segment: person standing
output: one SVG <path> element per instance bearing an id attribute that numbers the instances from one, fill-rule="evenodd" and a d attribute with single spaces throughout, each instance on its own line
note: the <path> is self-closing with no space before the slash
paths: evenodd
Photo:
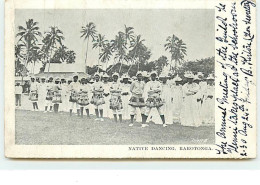
<path id="1" fill-rule="evenodd" d="M 92 103 L 95 107 L 96 121 L 104 121 L 103 116 L 103 107 L 105 103 L 104 98 L 104 90 L 103 85 L 104 85 L 100 80 L 100 74 L 97 73 L 93 76 L 95 77 L 95 81 L 93 85 L 92 86 L 92 91 L 93 95 L 91 101 L 91 105 Z"/>
<path id="2" fill-rule="evenodd" d="M 162 83 L 162 88 L 161 97 L 164 103 L 165 104 L 161 107 L 161 111 L 164 115 L 165 119 L 163 125 L 164 127 L 170 124 L 173 124 L 173 116 L 172 112 L 173 108 L 173 94 L 171 90 L 171 86 L 172 84 L 168 82 L 168 74 L 161 74 L 160 77 L 160 79 Z"/>
<path id="3" fill-rule="evenodd" d="M 53 86 L 53 97 L 52 101 L 53 105 L 54 113 L 58 113 L 59 111 L 59 104 L 63 103 L 62 102 L 61 93 L 62 88 L 61 90 L 60 79 L 58 78 L 55 79 L 55 84 Z"/>
<path id="4" fill-rule="evenodd" d="M 130 127 L 133 126 L 134 116 L 135 118 L 136 113 L 136 109 L 139 108 L 141 113 L 142 121 L 142 127 L 144 127 L 148 126 L 146 123 L 145 107 L 145 103 L 143 95 L 144 91 L 145 84 L 142 80 L 142 74 L 141 72 L 137 72 L 136 77 L 137 75 L 137 80 L 132 82 L 130 89 L 130 91 L 132 94 L 132 96 L 129 101 L 130 108 L 130 112 L 131 122 L 129 125 Z"/>
<path id="5" fill-rule="evenodd" d="M 164 104 L 164 103 L 161 97 L 162 89 L 161 83 L 160 82 L 156 80 L 157 74 L 156 72 L 152 72 L 151 75 L 151 81 L 149 81 L 146 85 L 148 97 L 146 101 L 146 113 L 145 111 L 146 119 L 150 114 L 151 110 L 154 108 L 156 108 L 159 114 L 162 121 L 164 127 L 166 127 L 165 121 L 165 117 L 163 112 L 162 107 Z M 154 116 L 156 116 L 155 114 Z"/>
<path id="6" fill-rule="evenodd" d="M 127 120 L 130 119 L 129 114 L 130 114 L 129 111 L 129 106 L 128 102 L 129 104 L 130 94 L 130 87 L 131 85 L 129 83 L 129 76 L 126 74 L 125 73 L 122 77 L 122 95 L 123 111 L 123 119 Z"/>
<path id="7" fill-rule="evenodd" d="M 89 106 L 89 97 L 88 95 L 90 90 L 91 90 L 88 84 L 87 85 L 87 80 L 85 78 L 81 78 L 80 83 L 80 87 L 78 99 L 78 103 L 80 107 L 80 114 L 82 118 L 84 113 L 84 109 L 86 110 L 87 118 L 90 118 L 89 109 L 88 104 Z"/>
<path id="8" fill-rule="evenodd" d="M 77 115 L 80 116 L 80 111 L 79 106 L 77 102 L 78 101 L 78 97 L 79 87 L 80 85 L 78 81 L 78 76 L 79 75 L 75 74 L 73 75 L 73 79 L 71 83 L 69 84 L 68 89 L 70 93 L 69 102 L 70 112 L 70 116 L 72 116 L 73 109 L 76 108 L 77 112 Z"/>
<path id="9" fill-rule="evenodd" d="M 111 83 L 107 80 L 109 80 L 109 76 L 105 73 L 102 77 L 103 81 L 104 95 L 104 101 L 106 102 L 103 107 L 104 108 L 103 111 L 104 117 L 111 118 L 113 118 L 113 116 L 109 107 L 110 106 L 109 103 L 109 89 L 111 85 Z"/>
<path id="10" fill-rule="evenodd" d="M 171 89 L 172 95 L 172 100 L 173 104 L 172 105 L 173 121 L 179 123 L 180 123 L 180 115 L 182 107 L 183 101 L 182 83 L 182 77 L 181 79 L 178 75 L 174 78 L 175 84 L 176 85 L 172 85 Z"/>
<path id="11" fill-rule="evenodd" d="M 20 83 L 16 83 L 15 88 L 15 96 L 16 108 L 20 108 L 21 106 L 21 97 L 23 89 L 21 85 L 20 87 Z"/>
<path id="12" fill-rule="evenodd" d="M 38 82 L 35 81 L 35 77 L 32 76 L 31 79 L 30 89 L 29 98 L 31 100 L 33 107 L 33 111 L 37 111 L 39 110 L 38 107 Z"/>
<path id="13" fill-rule="evenodd" d="M 201 109 L 201 105 L 202 99 L 203 97 L 201 88 L 199 84 L 200 83 L 200 79 L 197 74 L 193 79 L 193 83 L 197 84 L 198 88 L 198 90 L 196 94 L 195 93 L 194 97 L 196 101 L 194 105 L 193 104 L 194 108 L 193 109 L 195 117 L 195 121 L 198 125 L 199 127 L 202 123 Z"/>
<path id="14" fill-rule="evenodd" d="M 110 95 L 111 93 L 110 100 L 110 109 L 113 111 L 114 121 L 117 122 L 119 117 L 119 122 L 122 123 L 122 109 L 123 109 L 121 93 L 122 93 L 122 87 L 120 83 L 119 81 L 118 83 L 119 74 L 117 73 L 115 73 L 112 75 L 113 81 L 110 87 Z"/>
<path id="15" fill-rule="evenodd" d="M 68 85 L 65 78 L 62 78 L 61 81 L 61 85 L 60 83 L 61 89 L 61 97 L 62 103 L 60 105 L 60 111 L 65 112 L 69 111 L 68 110 L 69 94 L 68 89 Z"/>
<path id="16" fill-rule="evenodd" d="M 185 126 L 189 126 L 198 127 L 200 124 L 196 122 L 196 113 L 194 110 L 194 105 L 196 105 L 197 101 L 196 94 L 198 91 L 198 84 L 194 83 L 193 84 L 194 75 L 191 73 L 193 72 L 189 72 L 184 75 L 186 77 L 187 81 L 187 83 L 183 85 L 183 98 L 184 96 L 183 106 L 181 112 L 181 125 Z"/>
<path id="17" fill-rule="evenodd" d="M 39 99 L 38 103 L 39 105 L 39 109 L 42 111 L 44 111 L 45 107 L 46 89 L 46 79 L 45 77 L 41 77 L 41 83 L 39 85 L 39 89 L 38 87 L 39 91 Z"/>
<path id="18" fill-rule="evenodd" d="M 45 95 L 46 99 L 45 97 L 45 109 L 44 113 L 48 112 L 48 108 L 49 106 L 49 111 L 52 112 L 52 109 L 53 105 L 52 107 L 53 103 L 52 105 L 53 93 L 53 88 L 54 84 L 53 81 L 53 77 L 49 77 L 48 83 L 46 84 Z M 44 86 L 43 87 L 44 89 Z"/>
<path id="19" fill-rule="evenodd" d="M 215 121 L 214 119 L 215 115 L 214 113 L 215 107 L 215 92 L 214 81 L 214 77 L 211 73 L 207 78 L 207 87 L 204 98 L 204 101 L 202 105 L 202 111 L 201 111 L 203 115 L 203 121 L 205 125 L 213 125 Z"/>

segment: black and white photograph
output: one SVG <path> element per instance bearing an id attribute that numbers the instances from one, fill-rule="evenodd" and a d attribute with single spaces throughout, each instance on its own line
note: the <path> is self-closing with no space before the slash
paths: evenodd
<path id="1" fill-rule="evenodd" d="M 215 46 L 215 9 L 209 9 L 69 9 L 15 9 L 15 16 L 15 116 L 15 144 L 20 145 L 146 145 L 213 144 L 215 140 Z"/>
<path id="2" fill-rule="evenodd" d="M 120 159 L 173 159 L 208 158 L 243 159 L 256 157 L 256 101 L 256 4 L 253 0 L 212 1 L 205 0 L 191 1 L 148 1 L 144 0 L 132 1 L 109 0 L 103 1 L 82 0 L 75 2 L 71 0 L 28 0 L 24 2 L 13 0 L 6 2 L 5 12 L 5 156 L 9 158 Z"/>

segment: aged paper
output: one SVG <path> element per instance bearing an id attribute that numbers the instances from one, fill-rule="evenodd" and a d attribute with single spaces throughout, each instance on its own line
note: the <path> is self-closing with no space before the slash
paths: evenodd
<path id="1" fill-rule="evenodd" d="M 7 0 L 5 6 L 5 156 L 11 158 L 256 158 L 256 16 L 256 3 L 252 0 L 207 1 L 203 0 L 166 1 L 142 0 L 127 1 L 111 0 L 100 1 L 80 0 L 76 1 L 70 0 Z"/>

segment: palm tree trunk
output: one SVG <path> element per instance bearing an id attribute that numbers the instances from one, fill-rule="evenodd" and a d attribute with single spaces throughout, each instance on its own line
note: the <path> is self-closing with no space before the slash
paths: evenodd
<path id="1" fill-rule="evenodd" d="M 105 68 L 106 66 L 106 72 L 107 70 L 108 60 L 107 62 L 106 60 L 106 64 Z"/>
<path id="2" fill-rule="evenodd" d="M 98 55 L 98 57 L 98 74 L 99 72 L 99 68 L 100 60 Z M 99 48 L 99 54 L 100 56 L 100 46 Z"/>
<path id="3" fill-rule="evenodd" d="M 86 73 L 88 73 L 87 68 L 87 64 L 86 66 L 87 62 L 87 58 L 88 54 L 87 56 L 88 52 L 88 48 L 89 42 L 89 36 L 87 39 L 87 47 L 86 51 L 85 64 L 85 69 Z"/>
<path id="4" fill-rule="evenodd" d="M 47 79 L 49 76 L 50 64 L 52 53 L 52 48 L 50 54 L 49 59 L 49 63 L 48 68 Z"/>
<path id="5" fill-rule="evenodd" d="M 34 75 L 34 70 L 35 62 L 33 64 L 33 68 L 32 71 Z"/>
<path id="6" fill-rule="evenodd" d="M 129 73 L 129 72 L 133 64 L 133 59 L 135 58 L 136 54 L 136 49 L 133 57 L 133 58 L 131 62 L 131 64 L 127 72 L 128 75 Z"/>
<path id="7" fill-rule="evenodd" d="M 22 81 L 21 83 L 23 84 L 23 81 L 24 75 L 26 72 L 26 68 L 28 63 L 29 55 L 29 48 L 27 44 L 27 51 L 26 60 L 25 60 L 23 68 Z"/>
<path id="8" fill-rule="evenodd" d="M 122 60 L 120 63 L 119 74 L 120 74 L 122 67 Z"/>

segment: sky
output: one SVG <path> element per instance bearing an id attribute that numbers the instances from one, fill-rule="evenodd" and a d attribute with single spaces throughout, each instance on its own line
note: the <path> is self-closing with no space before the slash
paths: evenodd
<path id="1" fill-rule="evenodd" d="M 214 45 L 215 38 L 214 33 L 214 10 L 187 9 L 183 10 L 165 9 L 148 9 L 144 10 L 132 9 L 106 9 L 64 10 L 37 10 L 33 9 L 29 10 L 21 9 L 17 9 L 15 17 L 15 27 L 22 25 L 25 26 L 25 22 L 29 19 L 39 22 L 40 31 L 43 33 L 49 30 L 49 26 L 57 26 L 63 31 L 65 39 L 63 44 L 71 50 L 74 50 L 76 54 L 76 63 L 84 63 L 86 48 L 86 41 L 80 37 L 81 27 L 86 25 L 89 22 L 94 22 L 96 26 L 97 31 L 106 37 L 107 40 L 114 39 L 115 35 L 120 31 L 124 31 L 124 25 L 134 27 L 134 32 L 138 35 L 140 34 L 144 40 L 144 44 L 151 50 L 152 55 L 150 61 L 158 59 L 161 55 L 166 55 L 170 61 L 170 53 L 164 49 L 164 45 L 168 36 L 176 35 L 178 37 L 187 45 L 187 53 L 186 60 L 194 60 L 214 56 Z M 87 64 L 91 66 L 98 63 L 98 49 L 92 49 L 92 45 L 90 42 Z M 110 59 L 110 63 L 114 62 Z M 35 67 L 40 68 L 40 65 Z"/>

